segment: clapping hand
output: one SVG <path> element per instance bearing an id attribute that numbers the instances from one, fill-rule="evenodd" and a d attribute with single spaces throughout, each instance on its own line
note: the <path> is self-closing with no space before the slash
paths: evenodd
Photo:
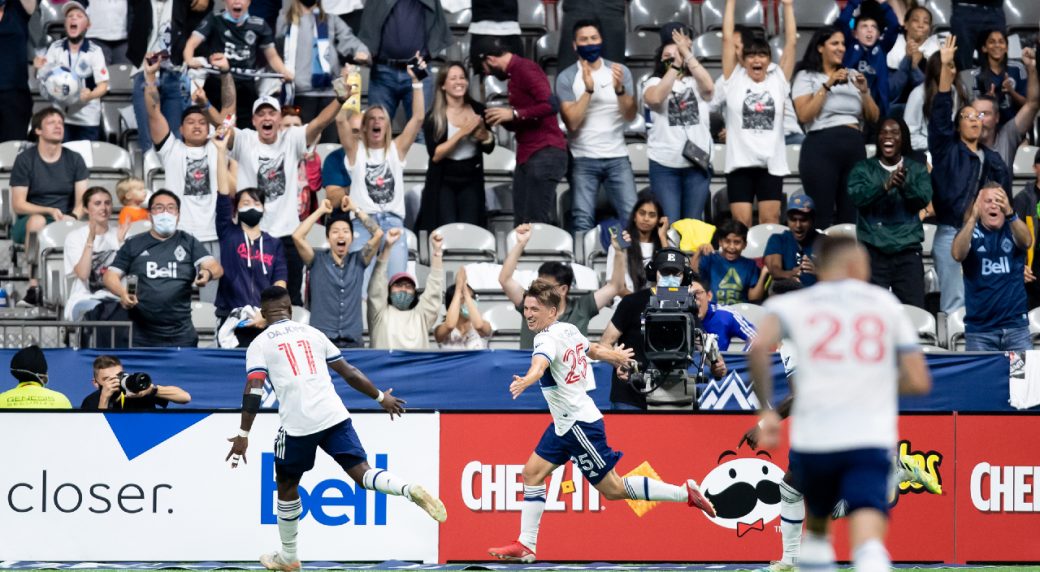
<path id="1" fill-rule="evenodd" d="M 623 82 L 624 78 L 624 72 L 623 67 L 619 64 L 615 63 L 611 65 L 612 78 L 615 94 L 624 95 L 624 86 Z"/>

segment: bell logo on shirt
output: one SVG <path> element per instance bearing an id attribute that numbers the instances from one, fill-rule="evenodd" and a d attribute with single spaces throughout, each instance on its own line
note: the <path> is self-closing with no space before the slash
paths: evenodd
<path id="1" fill-rule="evenodd" d="M 155 262 L 146 262 L 146 275 L 148 279 L 167 278 L 171 278 L 175 279 L 178 277 L 177 266 L 176 262 L 170 262 L 163 266 L 161 266 Z"/>
<path id="2" fill-rule="evenodd" d="M 998 260 L 982 259 L 982 276 L 986 276 L 1002 274 L 1009 274 L 1011 270 L 1010 260 L 1006 257 L 1000 257 Z"/>

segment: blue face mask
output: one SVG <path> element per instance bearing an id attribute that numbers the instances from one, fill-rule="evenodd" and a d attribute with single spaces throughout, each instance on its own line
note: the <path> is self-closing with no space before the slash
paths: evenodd
<path id="1" fill-rule="evenodd" d="M 680 275 L 672 275 L 668 276 L 661 276 L 656 284 L 660 288 L 677 288 L 681 286 L 682 279 Z"/>
<path id="2" fill-rule="evenodd" d="M 224 19 L 230 22 L 237 24 L 241 24 L 245 22 L 249 15 L 247 11 L 243 12 L 242 16 L 236 19 L 231 15 L 229 11 L 225 10 L 223 14 Z"/>
<path id="3" fill-rule="evenodd" d="M 460 313 L 461 317 L 465 319 L 469 319 L 470 315 L 468 308 L 469 307 L 462 307 L 460 311 Z"/>
<path id="4" fill-rule="evenodd" d="M 393 306 L 399 310 L 404 311 L 409 309 L 415 297 L 415 293 L 404 291 L 397 291 L 390 294 L 390 301 Z"/>
<path id="5" fill-rule="evenodd" d="M 177 217 L 172 214 L 163 212 L 152 216 L 152 222 L 153 228 L 157 234 L 166 237 L 171 236 L 176 231 L 177 221 Z"/>
<path id="6" fill-rule="evenodd" d="M 589 44 L 589 45 L 576 46 L 576 52 L 580 57 L 588 62 L 595 62 L 600 58 L 602 50 L 602 44 Z"/>

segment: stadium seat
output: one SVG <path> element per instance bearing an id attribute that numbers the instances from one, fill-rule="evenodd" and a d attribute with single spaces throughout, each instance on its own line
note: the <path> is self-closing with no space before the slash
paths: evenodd
<path id="1" fill-rule="evenodd" d="M 1040 22 L 1040 3 L 1035 0 L 1004 0 L 1004 10 L 1006 21 L 1006 26 L 1009 34 L 1013 34 L 1018 31 L 1031 33 L 1035 36 L 1037 29 L 1037 23 Z"/>
<path id="2" fill-rule="evenodd" d="M 692 47 L 693 55 L 701 62 L 721 62 L 723 47 L 723 42 L 721 32 L 715 31 L 709 31 L 698 36 L 694 41 Z"/>
<path id="3" fill-rule="evenodd" d="M 583 244 L 583 257 L 585 265 L 593 267 L 596 260 L 605 260 L 607 255 L 602 246 L 599 236 L 600 232 L 598 227 L 586 231 L 582 240 Z"/>
<path id="4" fill-rule="evenodd" d="M 146 189 L 152 191 L 165 187 L 165 172 L 162 164 L 157 152 L 153 149 L 149 149 L 143 153 L 143 166 L 142 170 L 145 182 Z M 117 205 L 122 206 L 117 197 L 113 192 L 113 207 Z"/>
<path id="5" fill-rule="evenodd" d="M 516 167 L 516 156 L 513 150 L 500 146 L 496 146 L 492 153 L 484 157 L 485 182 L 512 182 L 512 174 Z"/>
<path id="6" fill-rule="evenodd" d="M 306 236 L 307 243 L 314 249 L 328 249 L 330 246 L 325 232 L 326 227 L 322 225 L 314 224 Z M 357 234 L 355 233 L 353 238 L 357 239 Z"/>
<path id="7" fill-rule="evenodd" d="M 87 223 L 79 221 L 62 220 L 53 222 L 45 226 L 39 233 L 37 239 L 39 248 L 37 262 L 38 273 L 41 289 L 44 294 L 44 299 L 62 307 L 68 295 L 69 288 L 68 281 L 64 279 L 64 245 L 66 236 Z"/>
<path id="8" fill-rule="evenodd" d="M 797 32 L 796 41 L 796 47 L 795 49 L 796 59 L 799 59 L 804 53 L 812 38 L 812 34 L 807 31 Z M 778 62 L 783 54 L 783 49 L 785 40 L 782 34 L 771 38 L 769 42 L 772 51 L 773 61 Z"/>
<path id="9" fill-rule="evenodd" d="M 542 223 L 532 223 L 532 235 L 525 249 L 521 260 L 542 262 L 549 261 L 564 261 L 569 262 L 573 261 L 574 251 L 574 241 L 572 235 L 561 228 Z M 516 243 L 516 233 L 515 229 L 506 236 L 506 251 L 511 250 Z"/>
<path id="10" fill-rule="evenodd" d="M 964 339 L 965 327 L 964 320 L 966 311 L 964 307 L 960 307 L 946 316 L 946 328 L 947 336 L 946 345 L 949 350 L 963 350 L 964 346 Z"/>
<path id="11" fill-rule="evenodd" d="M 108 65 L 107 67 L 109 74 L 109 90 L 105 97 L 106 100 L 117 100 L 129 103 L 132 92 L 133 86 L 133 80 L 131 73 L 134 67 L 126 64 Z"/>
<path id="12" fill-rule="evenodd" d="M 453 13 L 451 12 L 446 13 L 446 20 L 453 33 L 464 33 L 467 31 L 471 21 L 472 14 L 471 9 L 467 8 Z"/>
<path id="13" fill-rule="evenodd" d="M 853 238 L 857 238 L 856 224 L 850 223 L 843 223 L 834 225 L 825 230 L 824 233 L 830 236 L 845 236 Z"/>
<path id="14" fill-rule="evenodd" d="M 292 308 L 292 317 L 293 321 L 304 324 L 309 324 L 310 318 L 310 312 L 305 308 L 301 306 L 297 306 L 293 305 Z"/>
<path id="15" fill-rule="evenodd" d="M 647 153 L 647 147 L 645 143 L 632 143 L 627 145 L 627 152 L 637 184 L 641 181 L 644 182 L 648 181 L 649 173 L 649 161 Z"/>
<path id="16" fill-rule="evenodd" d="M 669 22 L 680 22 L 692 26 L 693 22 L 693 14 L 692 5 L 689 0 L 631 0 L 628 6 L 629 24 L 631 29 L 636 31 L 645 30 L 656 31 Z"/>
<path id="17" fill-rule="evenodd" d="M 754 326 L 760 323 L 767 313 L 763 307 L 757 304 L 749 303 L 738 303 L 740 304 L 727 305 L 723 307 L 741 316 Z"/>
<path id="18" fill-rule="evenodd" d="M 1013 164 L 1013 176 L 1017 179 L 1022 179 L 1033 180 L 1037 177 L 1034 171 L 1034 162 L 1037 152 L 1040 148 L 1030 145 L 1024 145 L 1017 148 Z"/>
<path id="19" fill-rule="evenodd" d="M 789 177 L 799 177 L 799 164 L 801 149 L 801 144 L 786 145 L 786 154 L 788 166 L 790 173 Z"/>
<path id="20" fill-rule="evenodd" d="M 798 30 L 811 30 L 829 25 L 836 20 L 840 12 L 838 4 L 833 0 L 801 0 L 793 4 L 794 13 Z M 784 30 L 783 10 L 779 10 L 778 30 Z"/>
<path id="21" fill-rule="evenodd" d="M 934 345 L 938 343 L 937 324 L 935 317 L 930 312 L 912 305 L 903 304 L 903 310 L 906 316 L 909 318 L 915 329 L 921 342 Z"/>
<path id="22" fill-rule="evenodd" d="M 737 0 L 735 8 L 735 21 L 736 25 L 765 27 L 766 23 L 761 0 Z M 704 0 L 700 6 L 700 30 L 704 33 L 715 30 L 721 30 L 724 10 L 726 0 Z"/>
<path id="23" fill-rule="evenodd" d="M 492 336 L 489 342 L 489 347 L 496 348 L 518 349 L 522 320 L 522 315 L 516 309 L 511 302 L 500 302 L 481 309 L 482 316 L 492 327 Z"/>
<path id="24" fill-rule="evenodd" d="M 535 42 L 535 60 L 547 73 L 557 68 L 560 34 L 557 30 L 543 35 Z"/>
<path id="25" fill-rule="evenodd" d="M 598 314 L 591 319 L 588 325 L 588 337 L 594 337 L 598 338 L 605 330 L 609 324 L 615 309 L 610 306 L 605 306 L 600 310 Z"/>
<path id="26" fill-rule="evenodd" d="M 414 232 L 408 228 L 405 228 L 406 241 L 408 250 L 408 257 L 410 261 L 418 261 L 420 251 L 418 238 Z"/>
<path id="27" fill-rule="evenodd" d="M 127 239 L 133 236 L 151 231 L 151 221 L 146 219 L 132 222 L 126 234 Z"/>
<path id="28" fill-rule="evenodd" d="M 468 263 L 481 262 L 495 262 L 497 257 L 497 245 L 494 235 L 484 228 L 466 223 L 451 223 L 437 228 L 434 232 L 440 233 L 443 237 L 443 259 L 446 266 L 460 267 Z"/>
<path id="29" fill-rule="evenodd" d="M 933 248 L 934 240 L 937 228 L 936 224 L 927 223 L 923 223 L 924 239 L 922 243 L 922 255 L 925 257 L 931 257 L 933 253 Z"/>
<path id="30" fill-rule="evenodd" d="M 90 173 L 90 184 L 104 187 L 114 194 L 116 184 L 119 180 L 134 175 L 132 159 L 128 151 L 113 144 L 102 142 L 75 141 L 63 143 L 64 147 L 81 154 Z"/>
<path id="31" fill-rule="evenodd" d="M 192 322 L 199 336 L 199 347 L 211 347 L 215 344 L 217 325 L 218 321 L 215 314 L 215 307 L 213 303 L 200 301 L 193 301 L 191 304 L 191 312 Z"/>
<path id="32" fill-rule="evenodd" d="M 1040 341 L 1040 308 L 1035 308 L 1027 314 L 1029 330 L 1033 341 L 1033 346 L 1035 349 Z"/>
<path id="33" fill-rule="evenodd" d="M 748 242 L 747 248 L 743 251 L 743 256 L 753 259 L 763 257 L 768 239 L 774 234 L 780 234 L 787 230 L 787 227 L 779 224 L 758 224 L 749 229 L 747 242 Z"/>
<path id="34" fill-rule="evenodd" d="M 633 62 L 653 63 L 655 53 L 660 44 L 660 39 L 657 33 L 646 31 L 631 32 L 626 35 L 626 47 L 625 52 L 626 62 L 630 64 Z"/>
<path id="35" fill-rule="evenodd" d="M 41 23 L 44 33 L 56 37 L 64 36 L 64 16 L 62 10 L 62 3 L 56 3 L 49 0 L 43 0 L 40 4 Z"/>
<path id="36" fill-rule="evenodd" d="M 715 172 L 719 174 L 724 174 L 726 163 L 725 164 L 726 149 L 725 144 L 719 144 L 714 144 L 712 160 L 712 167 Z"/>
<path id="37" fill-rule="evenodd" d="M 952 12 L 951 0 L 927 0 L 918 4 L 923 4 L 931 11 L 933 28 L 937 31 L 950 29 Z"/>
<path id="38" fill-rule="evenodd" d="M 539 36 L 543 35 L 549 31 L 546 16 L 546 10 L 542 0 L 517 0 L 518 12 L 518 22 L 520 26 L 522 34 L 526 36 Z"/>

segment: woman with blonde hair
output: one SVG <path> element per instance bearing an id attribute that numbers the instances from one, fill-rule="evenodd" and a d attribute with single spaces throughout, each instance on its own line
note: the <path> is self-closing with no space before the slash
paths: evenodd
<path id="1" fill-rule="evenodd" d="M 482 155 L 491 153 L 495 144 L 494 136 L 487 128 L 483 121 L 484 106 L 472 100 L 468 92 L 469 85 L 465 68 L 461 62 L 449 62 L 438 74 L 435 83 L 433 104 L 423 123 L 424 140 L 430 157 L 416 229 L 431 231 L 445 224 L 459 222 L 484 226 L 486 214 Z"/>

